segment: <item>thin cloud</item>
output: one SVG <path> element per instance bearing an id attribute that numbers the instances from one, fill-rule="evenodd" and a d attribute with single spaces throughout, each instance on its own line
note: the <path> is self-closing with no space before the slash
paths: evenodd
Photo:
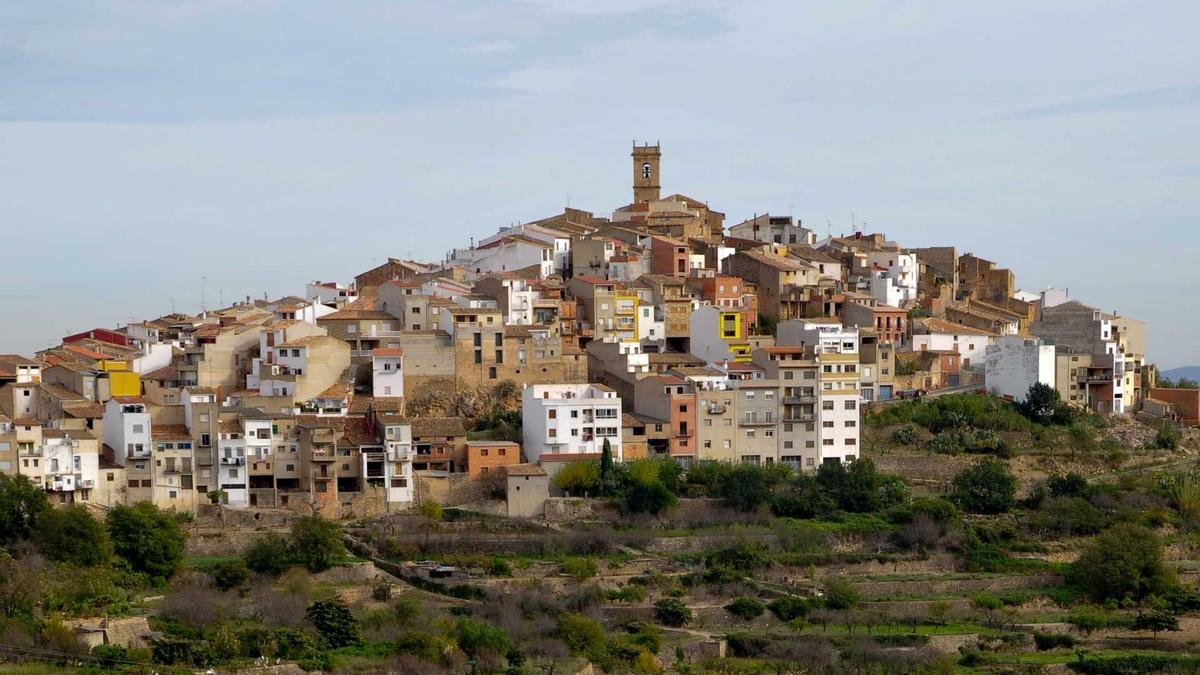
<path id="1" fill-rule="evenodd" d="M 994 120 L 1025 120 L 1098 113 L 1191 107 L 1200 106 L 1200 85 L 1186 85 L 1136 91 L 1098 97 L 1085 98 L 1058 104 L 1036 107 L 1015 111 L 997 116 Z"/>

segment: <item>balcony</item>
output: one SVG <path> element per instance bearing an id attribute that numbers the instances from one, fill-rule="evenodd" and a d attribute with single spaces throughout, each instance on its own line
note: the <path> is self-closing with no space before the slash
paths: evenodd
<path id="1" fill-rule="evenodd" d="M 816 402 L 817 398 L 816 393 L 801 393 L 796 395 L 788 395 L 783 397 L 783 404 L 788 405 L 811 404 Z"/>
<path id="2" fill-rule="evenodd" d="M 350 354 L 352 358 L 353 357 L 372 357 L 372 350 L 351 350 Z"/>
<path id="3" fill-rule="evenodd" d="M 707 407 L 707 413 L 711 415 L 723 415 L 726 411 L 726 406 L 722 404 L 714 404 Z"/>
<path id="4" fill-rule="evenodd" d="M 393 337 L 401 337 L 405 335 L 405 331 L 377 329 L 373 328 L 358 335 L 362 338 Z"/>
<path id="5" fill-rule="evenodd" d="M 220 457 L 220 465 L 241 466 L 245 464 L 245 457 Z"/>
<path id="6" fill-rule="evenodd" d="M 313 462 L 332 462 L 336 460 L 335 454 L 331 451 L 320 450 L 314 449 L 311 456 Z"/>
<path id="7" fill-rule="evenodd" d="M 784 422 L 799 422 L 803 423 L 814 422 L 816 417 L 814 413 L 803 413 L 798 412 L 794 413 L 786 413 L 783 419 Z"/>
<path id="8" fill-rule="evenodd" d="M 778 422 L 772 417 L 770 418 L 744 418 L 739 421 L 739 426 L 762 427 L 773 426 Z"/>

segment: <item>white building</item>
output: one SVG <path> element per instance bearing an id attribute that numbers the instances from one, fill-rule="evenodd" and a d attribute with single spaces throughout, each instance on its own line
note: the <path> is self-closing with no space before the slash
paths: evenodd
<path id="1" fill-rule="evenodd" d="M 619 462 L 623 459 L 622 444 L 622 403 L 613 390 L 601 384 L 554 384 L 550 385 L 529 385 L 523 391 L 522 409 L 524 454 L 531 463 L 537 463 L 542 454 L 598 454 L 602 452 L 604 440 L 608 440 L 614 459 Z"/>
<path id="2" fill-rule="evenodd" d="M 637 341 L 643 341 L 658 342 L 665 339 L 665 321 L 654 304 L 639 304 L 637 310 L 638 314 L 637 329 Z"/>
<path id="3" fill-rule="evenodd" d="M 939 319 L 926 319 L 921 321 L 927 333 L 912 335 L 912 351 L 946 351 L 960 354 L 962 367 L 981 369 L 985 366 L 987 348 L 997 336 L 987 331 Z"/>
<path id="4" fill-rule="evenodd" d="M 845 354 L 858 352 L 859 338 L 858 329 L 844 327 L 842 323 L 836 319 L 826 318 L 808 318 L 804 319 L 789 319 L 778 323 L 776 344 L 780 346 L 799 347 L 813 347 L 818 353 Z"/>
<path id="5" fill-rule="evenodd" d="M 523 224 L 500 229 L 498 233 L 480 240 L 479 247 L 489 245 L 511 235 L 523 235 L 543 242 L 552 246 L 553 271 L 561 275 L 565 275 L 570 265 L 571 239 L 566 233 L 549 228 L 534 224 Z"/>
<path id="6" fill-rule="evenodd" d="M 1056 362 L 1055 357 L 1055 347 L 1035 338 L 1026 338 L 1018 336 L 1000 336 L 986 348 L 985 382 L 987 390 L 994 395 L 1009 397 L 1016 401 L 1023 401 L 1032 385 L 1040 383 L 1055 387 Z"/>
<path id="7" fill-rule="evenodd" d="M 404 387 L 403 350 L 398 348 L 377 348 L 372 351 L 372 396 L 377 397 L 404 397 Z"/>
<path id="8" fill-rule="evenodd" d="M 870 272 L 870 292 L 875 299 L 886 304 L 899 307 L 903 302 L 917 299 L 918 273 L 917 258 L 915 254 L 898 251 L 873 251 L 866 253 L 866 264 Z"/>
<path id="9" fill-rule="evenodd" d="M 103 420 L 103 442 L 113 450 L 114 461 L 123 467 L 130 461 L 148 459 L 151 455 L 151 420 L 144 398 L 139 397 L 114 397 L 107 402 Z"/>
<path id="10" fill-rule="evenodd" d="M 488 243 L 468 249 L 455 249 L 447 258 L 447 263 L 460 265 L 469 270 L 479 274 L 485 274 L 508 271 L 514 271 L 533 266 L 539 267 L 539 277 L 544 279 L 555 272 L 554 246 L 524 234 L 505 235 Z"/>
<path id="11" fill-rule="evenodd" d="M 248 506 L 248 468 L 246 464 L 246 431 L 242 419 L 219 422 L 218 447 L 217 484 L 214 489 L 224 490 L 223 503 L 235 508 L 242 508 Z M 270 420 L 266 420 L 269 434 Z"/>
<path id="12" fill-rule="evenodd" d="M 42 433 L 43 469 L 44 486 L 47 491 L 60 494 L 60 503 L 89 501 L 89 491 L 95 488 L 99 472 L 99 456 L 95 438 L 87 430 L 70 430 L 44 429 Z"/>
<path id="13" fill-rule="evenodd" d="M 816 233 L 804 227 L 799 223 L 793 222 L 793 218 L 789 216 L 772 216 L 768 214 L 763 214 L 729 227 L 730 236 L 738 238 L 758 241 L 766 243 L 801 245 L 813 246 L 816 242 Z"/>
<path id="14" fill-rule="evenodd" d="M 412 468 L 413 447 L 412 442 L 411 425 L 406 422 L 385 419 L 381 424 L 384 430 L 385 452 L 383 459 L 384 483 L 389 507 L 393 505 L 404 506 L 411 505 L 414 498 Z M 370 480 L 372 476 L 371 466 L 364 466 L 363 475 Z M 369 462 L 368 457 L 364 452 L 364 462 Z"/>
<path id="15" fill-rule="evenodd" d="M 333 282 L 314 281 L 307 284 L 305 297 L 325 305 L 338 306 L 353 302 L 358 299 L 357 292 L 352 286 L 346 286 Z"/>

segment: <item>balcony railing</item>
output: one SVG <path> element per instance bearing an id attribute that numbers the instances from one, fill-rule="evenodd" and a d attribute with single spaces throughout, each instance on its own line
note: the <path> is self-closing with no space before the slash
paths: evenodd
<path id="1" fill-rule="evenodd" d="M 221 457 L 219 462 L 223 465 L 240 466 L 245 464 L 245 457 Z"/>
<path id="2" fill-rule="evenodd" d="M 786 413 L 783 419 L 784 422 L 811 422 L 815 421 L 815 413 Z"/>
<path id="3" fill-rule="evenodd" d="M 708 414 L 713 415 L 720 415 L 726 413 L 726 406 L 722 404 L 714 404 L 707 407 Z"/>
<path id="4" fill-rule="evenodd" d="M 817 400 L 816 393 L 802 393 L 798 395 L 790 395 L 784 396 L 782 403 L 792 405 L 792 404 L 813 403 Z"/>
<path id="5" fill-rule="evenodd" d="M 763 418 L 744 418 L 738 422 L 740 426 L 772 426 L 778 422 L 773 418 L 761 419 Z"/>

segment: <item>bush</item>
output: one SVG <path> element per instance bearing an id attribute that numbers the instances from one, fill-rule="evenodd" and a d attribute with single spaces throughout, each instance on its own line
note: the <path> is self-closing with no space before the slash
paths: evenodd
<path id="1" fill-rule="evenodd" d="M 1000 459 L 989 457 L 962 471 L 953 480 L 953 498 L 960 507 L 969 512 L 987 514 L 1003 513 L 1009 510 L 1015 502 L 1016 482 L 1006 462 Z"/>
<path id="2" fill-rule="evenodd" d="M 1079 497 L 1054 497 L 1044 501 L 1041 507 L 1028 518 L 1029 527 L 1035 531 L 1058 536 L 1073 536 L 1097 534 L 1104 526 L 1105 522 L 1104 516 L 1089 502 Z"/>
<path id="3" fill-rule="evenodd" d="M 634 584 L 628 584 L 618 589 L 610 590 L 607 595 L 609 601 L 631 603 L 644 601 L 646 594 L 645 587 Z"/>
<path id="4" fill-rule="evenodd" d="M 1160 594 L 1175 586 L 1174 577 L 1164 564 L 1162 548 L 1156 535 L 1148 529 L 1137 525 L 1120 523 L 1099 534 L 1072 567 L 1073 575 L 1084 584 L 1093 598 L 1100 603 L 1110 599 L 1120 601 L 1127 598 L 1138 600 L 1153 594 Z"/>
<path id="5" fill-rule="evenodd" d="M 1068 425 L 1074 421 L 1076 414 L 1062 399 L 1058 391 L 1052 386 L 1039 382 L 1031 386 L 1022 402 L 1018 404 L 1018 410 L 1032 422 L 1043 425 L 1055 424 L 1060 425 Z"/>
<path id="6" fill-rule="evenodd" d="M 409 654 L 427 661 L 438 661 L 442 655 L 445 645 L 441 638 L 431 633 L 419 631 L 412 631 L 401 634 L 395 641 L 395 651 L 399 654 Z"/>
<path id="7" fill-rule="evenodd" d="M 578 581 L 582 581 L 594 577 L 598 574 L 598 565 L 593 559 L 581 557 L 566 558 L 561 565 L 561 572 Z"/>
<path id="8" fill-rule="evenodd" d="M 771 563 L 767 553 L 767 548 L 765 544 L 739 540 L 735 544 L 718 550 L 706 556 L 705 562 L 708 566 L 716 568 L 736 569 L 746 571 L 751 571 L 765 567 Z"/>
<path id="9" fill-rule="evenodd" d="M 770 486 L 766 478 L 766 471 L 760 466 L 749 464 L 741 464 L 734 467 L 724 482 L 723 489 L 723 495 L 727 503 L 732 507 L 742 512 L 751 512 L 756 511 L 770 500 L 771 494 Z"/>
<path id="10" fill-rule="evenodd" d="M 357 622 L 349 608 L 340 598 L 313 602 L 306 610 L 306 617 L 316 630 L 323 645 L 334 649 L 355 644 L 361 640 Z"/>
<path id="11" fill-rule="evenodd" d="M 789 596 L 774 599 L 767 605 L 767 609 L 780 620 L 787 622 L 800 618 L 806 615 L 809 609 L 809 603 L 805 599 Z"/>
<path id="12" fill-rule="evenodd" d="M 1164 422 L 1159 428 L 1152 443 L 1153 447 L 1159 449 L 1173 450 L 1177 449 L 1180 439 L 1179 434 L 1171 427 Z"/>
<path id="13" fill-rule="evenodd" d="M 854 608 L 859 602 L 860 596 L 856 587 L 847 580 L 839 578 L 832 578 L 825 581 L 823 601 L 826 607 L 830 609 L 837 609 L 841 610 Z"/>
<path id="14" fill-rule="evenodd" d="M 605 651 L 606 635 L 603 626 L 596 621 L 580 614 L 566 613 L 559 617 L 557 627 L 558 637 L 565 643 L 572 654 L 587 656 L 590 660 L 598 660 L 602 658 Z"/>
<path id="15" fill-rule="evenodd" d="M 899 445 L 915 445 L 919 439 L 918 433 L 915 427 L 911 425 L 904 425 L 894 430 L 892 434 L 892 441 Z"/>
<path id="16" fill-rule="evenodd" d="M 761 616 L 765 609 L 764 604 L 756 598 L 748 597 L 740 597 L 724 606 L 724 609 L 734 616 L 744 620 L 751 620 Z"/>
<path id="17" fill-rule="evenodd" d="M 45 491 L 26 476 L 3 473 L 0 476 L 0 544 L 7 544 L 22 539 L 30 538 L 40 517 L 51 510 Z"/>
<path id="18" fill-rule="evenodd" d="M 656 620 L 661 624 L 674 627 L 682 627 L 691 622 L 693 615 L 690 609 L 678 598 L 663 598 L 654 604 Z"/>
<path id="19" fill-rule="evenodd" d="M 344 552 L 341 536 L 341 529 L 337 523 L 317 516 L 305 516 L 294 523 L 291 532 L 291 550 L 295 559 L 303 564 L 311 572 L 320 572 L 330 568 L 335 557 Z"/>
<path id="20" fill-rule="evenodd" d="M 596 495 L 600 487 L 600 470 L 599 463 L 592 461 L 570 462 L 562 467 L 554 477 L 553 481 L 556 486 L 573 496 Z"/>
<path id="21" fill-rule="evenodd" d="M 289 567 L 291 560 L 291 555 L 286 541 L 276 533 L 268 533 L 259 539 L 242 553 L 242 558 L 247 568 L 258 573 L 276 577 Z"/>
<path id="22" fill-rule="evenodd" d="M 475 658 L 481 654 L 490 652 L 502 656 L 507 655 L 511 649 L 511 642 L 507 633 L 502 629 L 469 617 L 461 617 L 456 624 L 455 632 L 459 648 L 469 656 Z"/>
<path id="23" fill-rule="evenodd" d="M 1033 635 L 1036 647 L 1040 651 L 1045 651 L 1063 647 L 1068 648 L 1073 647 L 1076 642 L 1073 636 L 1067 634 L 1035 632 Z"/>
<path id="24" fill-rule="evenodd" d="M 932 437 L 926 444 L 926 449 L 930 452 L 938 454 L 955 455 L 961 454 L 963 450 L 963 444 L 960 431 L 942 431 Z"/>
<path id="25" fill-rule="evenodd" d="M 248 582 L 250 574 L 248 568 L 242 560 L 221 562 L 211 567 L 208 572 L 217 587 L 223 590 L 229 590 L 243 587 Z"/>
<path id="26" fill-rule="evenodd" d="M 839 509 L 854 513 L 869 513 L 894 506 L 907 500 L 908 492 L 903 480 L 898 477 L 878 472 L 873 461 L 868 458 L 863 458 L 846 465 L 840 462 L 823 463 L 818 470 L 816 482 L 836 504 Z"/>

